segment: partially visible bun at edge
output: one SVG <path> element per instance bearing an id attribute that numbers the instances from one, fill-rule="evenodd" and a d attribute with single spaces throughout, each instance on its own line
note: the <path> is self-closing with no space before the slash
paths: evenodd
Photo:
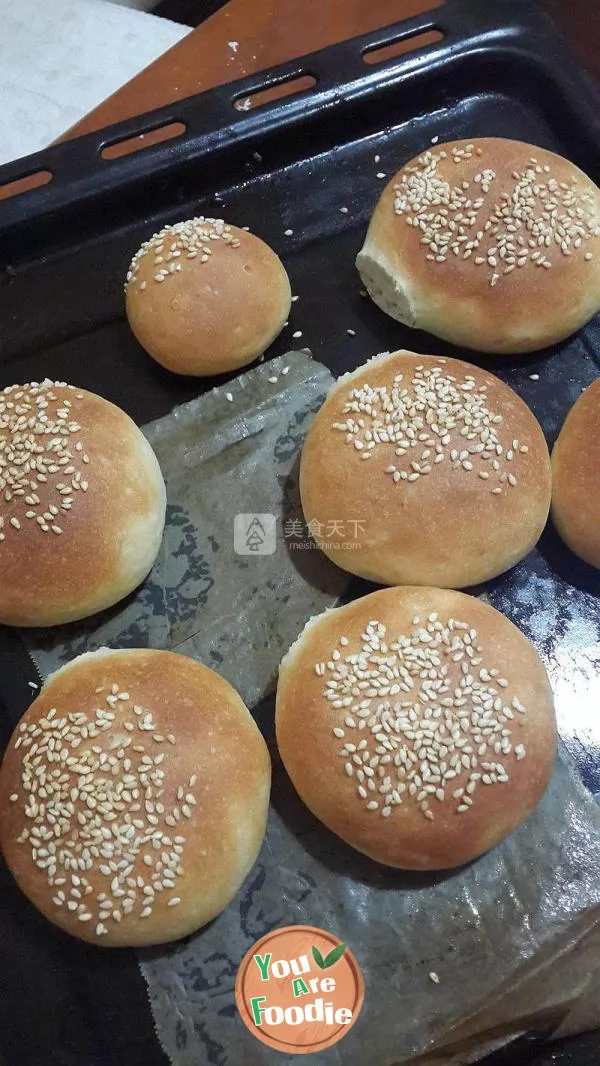
<path id="1" fill-rule="evenodd" d="M 573 552 L 596 569 L 600 569 L 600 379 L 596 379 L 581 395 L 569 412 L 552 451 L 552 519 L 561 537 Z"/>

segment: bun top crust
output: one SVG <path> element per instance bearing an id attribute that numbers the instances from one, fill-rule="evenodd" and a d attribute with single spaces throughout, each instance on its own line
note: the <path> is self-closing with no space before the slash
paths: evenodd
<path id="1" fill-rule="evenodd" d="M 336 383 L 312 424 L 301 454 L 300 485 L 303 511 L 316 541 L 340 567 L 379 583 L 466 587 L 501 573 L 522 558 L 537 541 L 546 521 L 550 503 L 550 460 L 543 433 L 532 412 L 511 388 L 487 371 L 458 360 L 400 351 L 379 355 Z"/>
<path id="2" fill-rule="evenodd" d="M 127 274 L 126 305 L 130 326 L 140 343 L 157 362 L 176 373 L 202 376 L 223 373 L 247 364 L 263 352 L 279 333 L 288 316 L 291 303 L 289 279 L 281 261 L 272 249 L 254 234 L 220 220 L 201 216 L 165 227 L 143 244 L 134 257 Z"/>
<path id="3" fill-rule="evenodd" d="M 124 411 L 101 397 L 67 384 L 48 381 L 10 386 L 0 393 L 0 622 L 15 625 L 52 625 L 80 618 L 113 604 L 136 587 L 151 569 L 161 541 L 165 511 L 165 487 L 156 456 L 140 430 Z"/>
<path id="4" fill-rule="evenodd" d="M 224 679 L 199 663 L 168 651 L 104 650 L 77 658 L 50 677 L 13 734 L 0 771 L 0 846 L 21 889 L 47 918 L 75 936 L 106 946 L 162 943 L 188 934 L 213 918 L 226 906 L 256 858 L 264 834 L 270 783 L 270 760 L 264 740 L 238 694 Z"/>
<path id="5" fill-rule="evenodd" d="M 582 171 L 565 159 L 542 148 L 507 139 L 481 138 L 438 145 L 407 163 L 390 181 L 377 204 L 357 266 L 374 299 L 396 318 L 457 344 L 486 352 L 517 353 L 539 349 L 565 338 L 586 323 L 600 308 L 600 190 Z M 402 295 L 376 296 L 377 272 L 394 279 Z"/>
<path id="6" fill-rule="evenodd" d="M 356 849 L 389 866 L 418 869 L 443 869 L 466 863 L 497 843 L 536 806 L 549 781 L 555 757 L 555 718 L 551 691 L 545 670 L 534 648 L 509 620 L 486 604 L 462 593 L 437 589 L 406 587 L 382 590 L 311 620 L 281 665 L 276 714 L 277 741 L 283 762 L 300 796 L 317 817 Z"/>

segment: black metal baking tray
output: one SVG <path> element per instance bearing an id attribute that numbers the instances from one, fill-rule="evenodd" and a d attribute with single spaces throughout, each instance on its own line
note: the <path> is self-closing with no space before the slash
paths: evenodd
<path id="1" fill-rule="evenodd" d="M 163 224 L 196 214 L 221 215 L 260 234 L 282 255 L 299 301 L 293 305 L 289 324 L 268 355 L 305 344 L 336 373 L 353 368 L 374 353 L 391 348 L 464 355 L 433 338 L 400 327 L 361 295 L 354 263 L 372 208 L 387 177 L 433 140 L 495 135 L 521 139 L 559 151 L 600 181 L 600 98 L 572 59 L 552 24 L 530 0 L 456 0 L 434 11 L 1 167 L 0 186 L 42 169 L 53 175 L 46 186 L 0 202 L 0 386 L 49 376 L 92 389 L 125 408 L 140 425 L 216 384 L 172 376 L 153 363 L 135 342 L 123 316 L 123 281 L 129 260 L 141 241 Z M 8 947 L 16 987 L 27 988 L 26 974 L 40 950 L 55 976 L 41 1002 L 24 994 L 22 1026 L 12 997 L 0 996 L 0 1059 L 7 1053 L 7 1063 L 137 1064 L 143 1046 L 146 1066 L 165 1061 L 151 1039 L 150 1019 L 129 953 L 100 953 L 58 934 L 29 911 L 24 916 L 10 880 L 0 864 L 0 901 L 11 913 L 15 930 Z M 520 624 L 558 665 L 568 617 L 600 628 L 598 574 L 569 555 L 550 527 L 526 562 L 487 587 L 491 600 Z M 533 408 L 551 445 L 571 404 L 600 371 L 600 322 L 596 321 L 563 345 L 525 358 L 466 356 L 506 379 Z M 592 721 L 590 675 L 577 677 L 578 699 L 560 725 L 589 789 L 600 794 L 600 726 Z M 4 739 L 31 699 L 32 668 L 14 631 L 0 632 L 0 739 Z M 545 1051 L 518 1047 L 493 1062 L 597 1064 L 600 1054 L 597 1036 Z M 105 147 L 177 121 L 186 125 L 182 136 L 118 159 L 106 160 L 100 155 Z M 307 75 L 316 79 L 313 88 L 246 112 L 235 107 L 260 90 Z M 364 54 L 409 38 L 415 49 L 398 58 L 367 65 Z M 86 1030 L 60 1022 L 67 994 L 87 1013 Z M 542 630 L 532 631 L 531 618 L 549 595 L 555 608 Z M 131 1003 L 138 1023 L 128 1042 L 123 1004 Z M 422 48 L 422 35 L 435 30 L 442 39 Z"/>

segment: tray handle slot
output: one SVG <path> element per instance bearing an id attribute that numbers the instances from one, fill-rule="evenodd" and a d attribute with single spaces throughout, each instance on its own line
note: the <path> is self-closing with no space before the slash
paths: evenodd
<path id="1" fill-rule="evenodd" d="M 281 98 L 306 92 L 316 87 L 317 79 L 314 75 L 301 72 L 263 85 L 244 94 L 237 94 L 232 101 L 233 107 L 238 111 L 248 111 L 256 109 Z"/>
<path id="2" fill-rule="evenodd" d="M 52 181 L 54 176 L 50 170 L 46 169 L 40 169 L 38 170 L 30 171 L 19 177 L 0 184 L 0 200 L 8 199 L 42 187 Z"/>
<path id="3" fill-rule="evenodd" d="M 425 31 L 417 30 L 407 36 L 394 34 L 388 43 L 369 46 L 361 51 L 361 57 L 363 62 L 369 65 L 376 65 L 411 52 L 417 51 L 433 44 L 437 44 L 444 39 L 444 33 L 436 27 Z"/>
<path id="4" fill-rule="evenodd" d="M 102 143 L 99 150 L 101 158 L 108 161 L 144 150 L 152 146 L 181 136 L 187 132 L 187 125 L 181 121 L 173 121 L 120 139 Z"/>

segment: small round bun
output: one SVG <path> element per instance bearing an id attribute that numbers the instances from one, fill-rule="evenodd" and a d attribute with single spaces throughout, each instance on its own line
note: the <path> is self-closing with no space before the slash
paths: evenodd
<path id="1" fill-rule="evenodd" d="M 600 379 L 596 379 L 581 395 L 568 414 L 552 452 L 552 518 L 561 537 L 573 552 L 586 562 L 600 570 L 600 502 L 599 481 L 600 459 Z"/>
<path id="2" fill-rule="evenodd" d="M 280 332 L 289 315 L 291 296 L 289 279 L 280 259 L 267 244 L 251 233 L 219 220 L 201 216 L 163 228 L 142 245 L 130 265 L 126 287 L 126 306 L 129 323 L 138 341 L 159 364 L 178 374 L 208 376 L 233 371 L 251 362 L 264 352 Z"/>
<path id="3" fill-rule="evenodd" d="M 466 863 L 500 842 L 534 809 L 549 783 L 555 758 L 556 730 L 552 694 L 544 667 L 532 645 L 514 625 L 493 608 L 463 593 L 430 588 L 404 587 L 379 591 L 310 621 L 281 664 L 276 709 L 277 744 L 284 764 L 298 793 L 316 817 L 355 849 L 388 866 L 422 870 L 445 869 Z"/>
<path id="4" fill-rule="evenodd" d="M 0 623 L 18 626 L 49 626 L 80 619 L 115 604 L 140 584 L 153 566 L 163 535 L 166 500 L 164 483 L 156 456 L 137 425 L 119 408 L 99 396 L 73 386 L 48 381 L 7 387 L 0 395 Z"/>
<path id="5" fill-rule="evenodd" d="M 357 267 L 367 291 L 378 306 L 400 322 L 424 330 L 457 345 L 491 353 L 525 353 L 559 342 L 583 326 L 600 308 L 600 190 L 579 168 L 552 152 L 517 141 L 492 137 L 437 145 L 406 164 L 385 188 L 372 216 L 366 239 L 357 259 Z"/>
<path id="6" fill-rule="evenodd" d="M 301 456 L 300 487 L 303 510 L 312 536 L 328 557 L 342 568 L 374 582 L 387 585 L 420 584 L 458 588 L 473 585 L 502 573 L 522 559 L 537 542 L 548 516 L 551 490 L 549 454 L 541 428 L 525 403 L 505 384 L 486 371 L 458 360 L 400 352 L 381 354 L 337 382 L 311 426 Z"/>
<path id="7" fill-rule="evenodd" d="M 81 656 L 51 676 L 13 734 L 0 773 L 0 847 L 17 883 L 27 897 L 47 918 L 70 934 L 103 946 L 136 946 L 157 944 L 184 937 L 210 921 L 227 906 L 256 860 L 265 831 L 270 785 L 270 760 L 264 740 L 237 692 L 215 672 L 192 660 L 168 651 L 105 650 Z"/>

